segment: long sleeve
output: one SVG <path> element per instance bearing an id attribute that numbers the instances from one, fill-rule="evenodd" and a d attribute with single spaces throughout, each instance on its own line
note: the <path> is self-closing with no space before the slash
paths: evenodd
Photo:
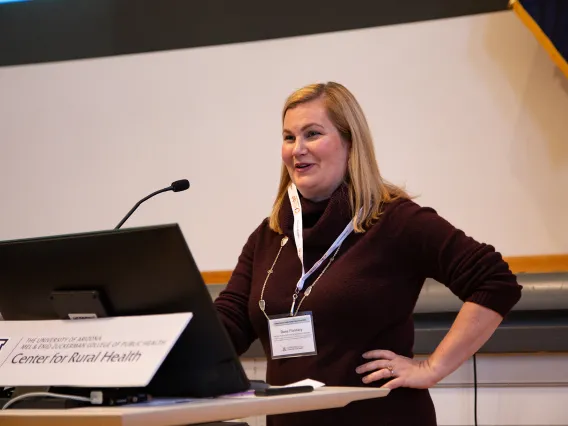
<path id="1" fill-rule="evenodd" d="M 228 283 L 226 288 L 220 293 L 214 303 L 222 321 L 232 341 L 236 351 L 240 355 L 245 352 L 257 337 L 250 320 L 248 312 L 248 306 L 253 270 L 255 246 L 258 235 L 262 224 L 249 237 L 241 252 L 236 266 Z"/>
<path id="2" fill-rule="evenodd" d="M 397 229 L 396 236 L 403 245 L 403 249 L 411 256 L 413 263 L 419 267 L 426 277 L 432 278 L 445 285 L 464 302 L 468 301 L 484 306 L 504 316 L 508 313 L 521 297 L 521 287 L 502 256 L 490 245 L 478 242 L 440 216 L 432 208 L 422 207 L 411 201 L 403 201 L 396 209 L 392 217 L 397 223 L 393 229 Z"/>

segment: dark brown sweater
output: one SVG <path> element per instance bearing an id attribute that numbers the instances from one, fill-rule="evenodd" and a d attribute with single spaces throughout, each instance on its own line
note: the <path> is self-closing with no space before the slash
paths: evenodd
<path id="1" fill-rule="evenodd" d="M 282 237 L 271 230 L 266 220 L 249 236 L 227 287 L 214 302 L 239 354 L 245 352 L 253 341 L 259 338 L 268 357 L 267 383 L 281 385 L 309 378 L 321 381 L 330 386 L 380 386 L 385 382 L 364 385 L 354 368 L 365 362 L 361 355 L 371 349 L 387 349 L 412 358 L 414 334 L 412 313 L 425 278 L 430 277 L 448 286 L 461 300 L 473 302 L 489 308 L 504 316 L 520 298 L 521 288 L 501 256 L 493 247 L 476 241 L 454 227 L 430 208 L 421 207 L 411 200 L 399 200 L 386 205 L 380 220 L 366 233 L 352 233 L 344 242 L 335 260 L 318 282 L 302 306 L 302 310 L 312 311 L 318 354 L 313 356 L 271 360 L 267 322 L 258 305 L 263 282 L 279 248 Z M 346 408 L 273 416 L 267 418 L 269 426 L 396 425 L 414 425 L 429 426 L 437 424 L 434 409 L 428 390 L 394 389 L 387 397 L 351 403 Z M 324 254 L 352 217 L 345 187 L 341 186 L 329 200 L 316 203 L 302 198 L 304 237 L 304 258 L 306 271 Z M 291 238 L 284 248 L 265 289 L 266 310 L 269 315 L 288 313 L 296 284 L 301 274 L 301 265 L 296 252 L 292 230 L 294 220 L 287 196 L 280 215 L 282 229 Z M 305 290 L 319 274 L 317 270 L 305 283 Z"/>

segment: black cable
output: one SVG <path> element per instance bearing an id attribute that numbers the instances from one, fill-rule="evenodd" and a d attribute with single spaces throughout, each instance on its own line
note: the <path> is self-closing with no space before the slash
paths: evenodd
<path id="1" fill-rule="evenodd" d="M 473 357 L 473 362 L 474 382 L 474 425 L 476 426 L 478 425 L 477 414 L 477 371 L 476 354 L 474 354 Z"/>

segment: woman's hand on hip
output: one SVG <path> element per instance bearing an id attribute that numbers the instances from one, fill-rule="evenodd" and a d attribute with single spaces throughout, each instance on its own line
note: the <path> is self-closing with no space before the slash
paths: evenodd
<path id="1" fill-rule="evenodd" d="M 440 379 L 432 367 L 427 359 L 420 361 L 399 355 L 387 350 L 373 350 L 363 354 L 363 358 L 368 359 L 368 362 L 357 367 L 356 372 L 360 374 L 365 374 L 362 381 L 367 384 L 376 381 L 386 379 L 392 379 L 381 387 L 385 388 L 394 389 L 399 387 L 418 388 L 423 389 L 431 387 L 437 383 Z"/>

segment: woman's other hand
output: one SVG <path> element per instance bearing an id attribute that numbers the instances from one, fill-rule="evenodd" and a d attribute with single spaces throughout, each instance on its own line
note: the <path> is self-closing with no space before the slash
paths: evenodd
<path id="1" fill-rule="evenodd" d="M 363 358 L 367 359 L 370 361 L 356 368 L 356 372 L 360 374 L 370 373 L 364 376 L 362 381 L 367 384 L 375 381 L 393 378 L 381 387 L 385 388 L 394 389 L 399 387 L 418 388 L 423 389 L 431 387 L 437 383 L 440 379 L 427 359 L 420 361 L 399 355 L 391 351 L 385 350 L 373 350 L 363 354 Z"/>

